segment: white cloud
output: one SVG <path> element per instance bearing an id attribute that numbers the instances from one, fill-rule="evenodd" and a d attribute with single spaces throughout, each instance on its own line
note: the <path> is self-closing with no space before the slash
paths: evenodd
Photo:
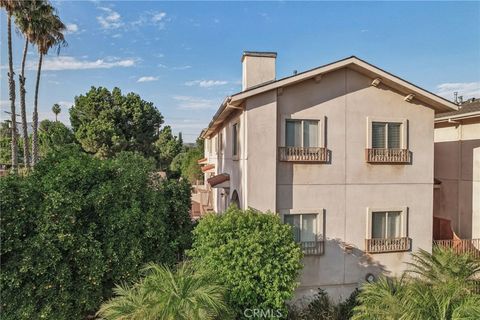
<path id="1" fill-rule="evenodd" d="M 73 102 L 69 101 L 58 101 L 57 103 L 63 108 L 67 109 L 73 106 L 74 104 Z"/>
<path id="2" fill-rule="evenodd" d="M 150 76 L 144 76 L 140 77 L 137 81 L 138 82 L 146 82 L 157 81 L 158 79 L 158 77 Z"/>
<path id="3" fill-rule="evenodd" d="M 69 56 L 59 56 L 45 59 L 41 69 L 46 71 L 57 70 L 74 70 L 97 69 L 108 69 L 116 67 L 130 67 L 135 65 L 136 60 L 132 59 L 98 59 L 94 61 L 82 60 L 78 60 L 77 58 Z M 27 69 L 32 70 L 36 70 L 36 62 L 30 61 L 27 64 Z"/>
<path id="4" fill-rule="evenodd" d="M 198 86 L 203 88 L 207 88 L 215 86 L 219 86 L 223 85 L 228 84 L 228 81 L 220 80 L 196 80 L 192 81 L 189 81 L 185 83 L 185 85 L 190 86 Z"/>
<path id="5" fill-rule="evenodd" d="M 152 22 L 157 23 L 165 19 L 166 15 L 166 13 L 164 12 L 159 12 L 154 14 L 153 14 L 152 18 Z"/>
<path id="6" fill-rule="evenodd" d="M 437 94 L 449 100 L 453 101 L 454 97 L 454 92 L 458 92 L 458 96 L 463 96 L 464 100 L 474 97 L 476 98 L 480 98 L 480 81 L 476 82 L 458 83 L 445 83 L 437 85 L 436 90 Z"/>
<path id="7" fill-rule="evenodd" d="M 70 34 L 75 33 L 79 31 L 79 28 L 77 24 L 71 23 L 67 23 L 66 26 L 66 34 Z"/>
<path id="8" fill-rule="evenodd" d="M 195 97 L 189 96 L 174 96 L 173 99 L 177 101 L 178 101 L 178 107 L 181 109 L 199 110 L 200 109 L 210 109 L 215 108 L 215 103 L 213 100 Z"/>
<path id="9" fill-rule="evenodd" d="M 186 70 L 191 68 L 193 67 L 189 65 L 185 65 L 185 66 L 172 67 L 172 70 Z"/>
<path id="10" fill-rule="evenodd" d="M 117 12 L 109 8 L 105 7 L 99 7 L 99 9 L 104 11 L 106 13 L 97 17 L 97 20 L 100 24 L 103 29 L 117 29 L 123 26 L 124 26 L 124 24 L 121 19 L 121 15 Z"/>
<path id="11" fill-rule="evenodd" d="M 10 107 L 10 100 L 0 100 L 0 108 L 3 108 Z"/>

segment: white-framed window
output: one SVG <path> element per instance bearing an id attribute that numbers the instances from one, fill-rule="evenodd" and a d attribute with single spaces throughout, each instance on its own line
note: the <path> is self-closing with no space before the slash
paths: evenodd
<path id="1" fill-rule="evenodd" d="M 367 225 L 367 239 L 394 239 L 407 237 L 407 207 L 393 207 L 391 208 L 368 208 L 367 213 L 368 224 Z"/>
<path id="2" fill-rule="evenodd" d="M 408 149 L 407 143 L 408 131 L 408 121 L 405 119 L 397 119 L 377 118 L 367 117 L 367 124 L 368 128 L 367 133 L 367 149 Z"/>
<path id="3" fill-rule="evenodd" d="M 305 148 L 314 147 L 325 147 L 323 129 L 324 131 L 324 119 L 320 118 L 297 118 L 290 115 L 282 115 L 281 136 L 281 147 L 301 147 Z"/>
<path id="4" fill-rule="evenodd" d="M 234 159 L 238 159 L 239 155 L 239 122 L 236 122 L 232 124 L 232 158 Z"/>
<path id="5" fill-rule="evenodd" d="M 283 222 L 292 226 L 295 242 L 299 243 L 304 253 L 315 255 L 323 254 L 324 250 L 324 213 L 323 209 L 317 210 L 304 209 L 300 210 L 280 210 L 283 218 Z"/>

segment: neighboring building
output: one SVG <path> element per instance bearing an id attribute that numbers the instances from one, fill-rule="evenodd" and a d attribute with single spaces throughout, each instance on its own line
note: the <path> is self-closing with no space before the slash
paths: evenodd
<path id="1" fill-rule="evenodd" d="M 452 239 L 455 235 L 462 239 L 480 239 L 480 101 L 474 99 L 460 105 L 458 111 L 437 114 L 435 118 L 435 158 L 434 173 L 436 184 L 434 192 L 434 239 Z"/>
<path id="2" fill-rule="evenodd" d="M 422 248 L 430 251 L 432 244 L 433 176 L 434 156 L 434 117 L 436 113 L 457 110 L 456 105 L 355 57 L 351 57 L 279 80 L 275 79 L 276 53 L 245 52 L 242 58 L 243 70 L 242 91 L 226 98 L 202 135 L 205 140 L 205 164 L 210 165 L 206 173 L 207 188 L 212 188 L 212 210 L 222 213 L 230 203 L 237 203 L 240 208 L 252 207 L 259 210 L 278 212 L 285 223 L 293 224 L 296 240 L 300 242 L 305 254 L 304 265 L 297 297 L 314 294 L 320 286 L 336 297 L 345 297 L 362 282 L 383 273 L 394 275 L 403 271 L 410 252 Z"/>

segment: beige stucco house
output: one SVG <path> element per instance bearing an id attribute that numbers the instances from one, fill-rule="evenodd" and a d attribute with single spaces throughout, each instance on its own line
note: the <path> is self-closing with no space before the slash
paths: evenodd
<path id="1" fill-rule="evenodd" d="M 276 53 L 264 52 L 244 52 L 242 59 L 242 91 L 226 98 L 202 134 L 205 139 L 205 160 L 206 187 L 212 190 L 209 206 L 220 214 L 232 202 L 243 208 L 252 207 L 263 211 L 270 210 L 279 214 L 285 223 L 293 224 L 296 241 L 300 243 L 305 253 L 304 264 L 297 296 L 312 295 L 320 286 L 336 297 L 345 297 L 362 282 L 383 273 L 394 275 L 404 270 L 410 251 L 422 248 L 431 251 L 434 172 L 434 114 L 456 110 L 456 105 L 372 65 L 356 57 L 351 57 L 278 80 L 275 73 Z"/>
<path id="2" fill-rule="evenodd" d="M 480 101 L 473 100 L 461 104 L 458 111 L 438 114 L 435 119 L 434 174 L 435 178 L 434 201 L 434 239 L 450 239 L 454 237 L 462 239 L 480 239 Z"/>

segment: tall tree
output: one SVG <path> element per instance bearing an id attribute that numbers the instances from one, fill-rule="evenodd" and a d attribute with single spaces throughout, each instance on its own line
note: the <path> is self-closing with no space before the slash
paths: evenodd
<path id="1" fill-rule="evenodd" d="M 6 9 L 7 13 L 7 30 L 8 38 L 7 43 L 8 49 L 8 58 L 9 70 L 8 74 L 9 82 L 9 90 L 11 121 L 11 160 L 12 170 L 16 172 L 18 169 L 18 145 L 16 131 L 16 114 L 15 97 L 16 99 L 15 90 L 15 85 L 13 65 L 12 40 L 12 33 L 11 28 L 12 16 L 20 4 L 20 1 L 10 0 L 0 0 L 0 6 Z"/>
<path id="2" fill-rule="evenodd" d="M 156 153 L 154 143 L 158 138 L 158 130 L 163 122 L 163 116 L 153 104 L 142 99 L 138 94 L 130 93 L 123 95 L 119 88 L 115 88 L 110 92 L 107 88 L 99 87 L 92 87 L 86 94 L 75 97 L 74 105 L 70 109 L 70 118 L 73 130 L 76 138 L 84 150 L 101 158 L 108 158 L 122 151 L 134 151 L 139 152 L 146 156 L 152 156 Z"/>
<path id="3" fill-rule="evenodd" d="M 19 76 L 20 94 L 20 107 L 21 113 L 22 129 L 24 161 L 25 167 L 30 167 L 30 148 L 28 132 L 28 128 L 26 114 L 26 103 L 25 98 L 26 94 L 25 83 L 26 85 L 25 69 L 26 59 L 29 43 L 34 41 L 35 30 L 44 15 L 48 14 L 50 9 L 44 0 L 30 0 L 30 1 L 22 1 L 15 11 L 15 23 L 17 27 L 24 36 L 25 40 L 21 65 L 21 72 Z"/>
<path id="4" fill-rule="evenodd" d="M 177 138 L 173 134 L 170 126 L 165 126 L 159 133 L 158 139 L 155 143 L 156 153 L 157 158 L 158 156 L 158 161 L 160 169 L 164 170 L 168 168 L 173 159 L 182 151 L 182 144 L 181 136 Z"/>
<path id="5" fill-rule="evenodd" d="M 58 55 L 61 47 L 67 44 L 64 38 L 64 33 L 66 27 L 55 12 L 54 8 L 48 4 L 49 9 L 45 12 L 46 14 L 39 17 L 39 22 L 34 31 L 33 38 L 38 50 L 39 56 L 34 99 L 33 124 L 32 147 L 32 165 L 35 165 L 38 160 L 38 96 L 40 79 L 43 56 L 47 54 L 51 48 L 55 48 Z"/>
<path id="6" fill-rule="evenodd" d="M 59 104 L 55 103 L 52 107 L 52 111 L 55 115 L 55 121 L 58 121 L 58 115 L 61 111 L 61 108 Z"/>

